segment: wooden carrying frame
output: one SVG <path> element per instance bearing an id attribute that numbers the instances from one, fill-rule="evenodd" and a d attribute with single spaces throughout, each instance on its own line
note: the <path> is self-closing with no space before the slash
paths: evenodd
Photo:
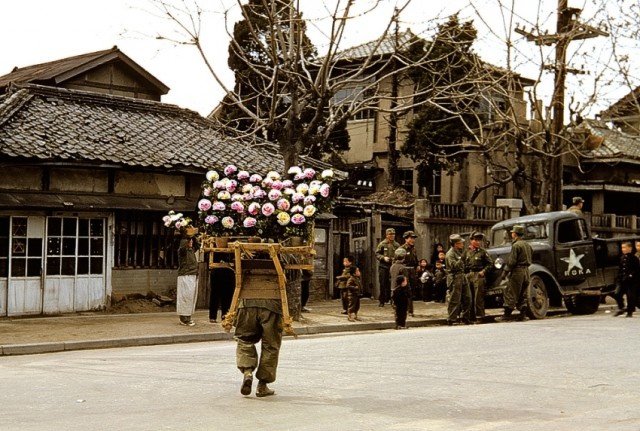
<path id="1" fill-rule="evenodd" d="M 225 331 L 229 332 L 233 325 L 240 299 L 280 299 L 282 303 L 283 329 L 286 334 L 297 336 L 292 327 L 292 319 L 289 312 L 286 290 L 286 270 L 313 270 L 313 258 L 316 252 L 312 245 L 293 247 L 285 246 L 284 243 L 247 243 L 238 241 L 230 242 L 226 248 L 216 248 L 214 238 L 204 238 L 203 243 L 203 251 L 209 253 L 209 269 L 232 267 L 235 271 L 235 288 L 230 309 L 221 324 Z M 215 253 L 233 254 L 233 259 L 228 260 L 232 263 L 214 262 Z"/>

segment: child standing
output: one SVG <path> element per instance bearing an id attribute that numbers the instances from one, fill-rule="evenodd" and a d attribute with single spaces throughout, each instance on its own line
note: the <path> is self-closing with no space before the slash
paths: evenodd
<path id="1" fill-rule="evenodd" d="M 393 283 L 397 286 L 392 292 L 392 296 L 395 315 L 396 329 L 406 329 L 406 323 L 410 290 L 408 286 L 408 278 L 404 275 L 399 275 Z"/>
<path id="2" fill-rule="evenodd" d="M 614 314 L 617 316 L 624 314 L 625 310 L 623 296 L 626 295 L 627 305 L 626 309 L 627 317 L 632 317 L 633 312 L 635 311 L 640 280 L 640 261 L 633 252 L 633 246 L 631 242 L 623 242 L 621 246 L 622 255 L 620 260 L 617 278 L 617 287 L 614 295 L 618 306 L 618 311 Z"/>
<path id="3" fill-rule="evenodd" d="M 361 274 L 359 268 L 355 266 L 351 266 L 349 269 L 350 276 L 346 284 L 348 303 L 348 307 L 347 309 L 349 321 L 360 320 L 358 317 L 358 313 L 360 306 L 361 280 Z"/>
<path id="4" fill-rule="evenodd" d="M 340 314 L 347 314 L 348 304 L 348 297 L 347 282 L 350 276 L 350 269 L 354 263 L 355 260 L 354 256 L 349 255 L 343 258 L 343 264 L 344 267 L 341 275 L 337 277 L 337 286 L 340 291 L 341 301 L 343 310 Z"/>

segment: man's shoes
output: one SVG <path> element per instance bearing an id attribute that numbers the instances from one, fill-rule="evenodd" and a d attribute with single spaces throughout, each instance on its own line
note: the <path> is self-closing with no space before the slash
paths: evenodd
<path id="1" fill-rule="evenodd" d="M 212 323 L 217 323 L 216 319 L 210 319 L 209 322 Z"/>
<path id="2" fill-rule="evenodd" d="M 256 391 L 256 397 L 264 397 L 268 396 L 275 395 L 275 391 L 269 388 L 268 389 L 267 383 L 263 382 L 259 382 Z"/>
<path id="3" fill-rule="evenodd" d="M 244 374 L 242 385 L 240 391 L 242 395 L 246 396 L 251 394 L 253 377 L 252 374 L 248 373 L 249 374 Z"/>
<path id="4" fill-rule="evenodd" d="M 614 315 L 614 317 L 617 317 L 625 313 L 624 312 L 623 310 L 618 310 Z"/>
<path id="5" fill-rule="evenodd" d="M 496 322 L 509 322 L 514 320 L 514 316 L 510 315 L 504 315 L 496 317 Z"/>
<path id="6" fill-rule="evenodd" d="M 625 316 L 628 318 L 632 318 L 634 316 L 630 313 L 629 313 Z"/>
<path id="7" fill-rule="evenodd" d="M 190 321 L 180 321 L 180 325 L 187 326 L 195 326 L 196 323 L 192 320 L 188 320 Z"/>
<path id="8" fill-rule="evenodd" d="M 301 313 L 302 312 L 308 313 L 312 311 L 306 307 L 302 307 L 301 309 Z"/>
<path id="9" fill-rule="evenodd" d="M 347 313 L 346 309 L 345 311 L 344 309 L 341 313 L 341 314 L 346 315 Z"/>

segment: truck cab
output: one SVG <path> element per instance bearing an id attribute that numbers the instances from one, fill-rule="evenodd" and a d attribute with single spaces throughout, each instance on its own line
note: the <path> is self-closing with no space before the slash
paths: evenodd
<path id="1" fill-rule="evenodd" d="M 601 296 L 611 291 L 615 283 L 615 275 L 620 252 L 619 245 L 623 239 L 593 239 L 585 219 L 577 214 L 567 211 L 558 211 L 538 214 L 506 220 L 498 223 L 491 228 L 489 251 L 495 262 L 506 261 L 511 251 L 511 231 L 514 225 L 523 225 L 526 231 L 522 238 L 530 244 L 533 250 L 532 263 L 529 268 L 531 278 L 528 295 L 529 307 L 529 318 L 544 318 L 550 305 L 561 306 L 563 301 L 569 311 L 575 314 L 589 314 L 597 311 Z M 490 285 L 485 292 L 487 302 L 501 304 L 501 300 L 507 281 L 502 269 L 496 269 L 489 280 Z"/>

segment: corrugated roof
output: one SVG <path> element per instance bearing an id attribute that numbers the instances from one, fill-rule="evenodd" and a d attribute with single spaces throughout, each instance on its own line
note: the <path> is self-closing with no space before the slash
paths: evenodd
<path id="1" fill-rule="evenodd" d="M 179 170 L 196 170 L 219 169 L 232 162 L 242 168 L 257 172 L 282 171 L 285 163 L 272 146 L 250 146 L 222 135 L 214 122 L 203 117 L 195 112 L 164 103 L 29 84 L 11 86 L 6 94 L 0 97 L 0 157 L 37 158 L 43 161 L 57 161 L 64 160 L 97 164 L 111 164 Z"/>
<path id="2" fill-rule="evenodd" d="M 65 58 L 49 62 L 14 69 L 11 73 L 0 77 L 0 88 L 8 86 L 11 83 L 29 83 L 58 85 L 63 82 L 100 65 L 114 61 L 120 61 L 126 64 L 150 83 L 157 88 L 160 94 L 165 94 L 169 91 L 168 87 L 119 50 L 117 46 L 108 49 Z"/>

